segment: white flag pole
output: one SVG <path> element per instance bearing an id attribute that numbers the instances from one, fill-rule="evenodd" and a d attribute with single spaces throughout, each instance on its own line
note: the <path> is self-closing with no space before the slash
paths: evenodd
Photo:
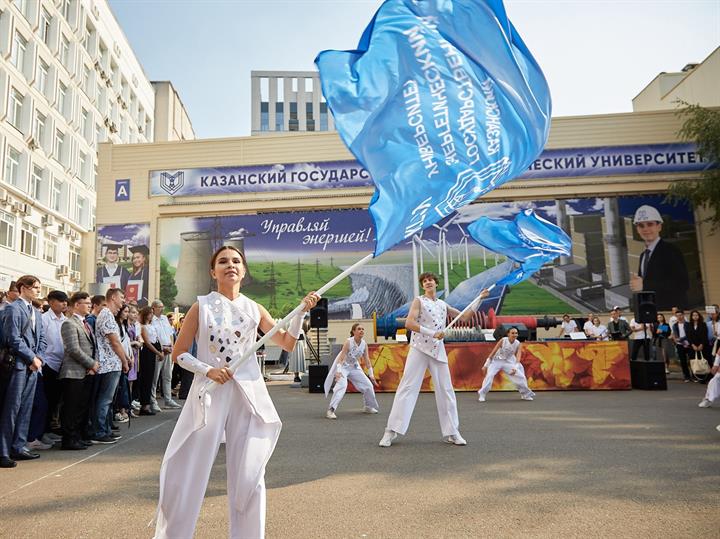
<path id="1" fill-rule="evenodd" d="M 293 318 L 299 314 L 306 306 L 303 300 L 299 305 L 279 322 L 259 340 L 255 343 L 254 347 L 247 351 L 242 356 L 231 361 L 226 367 L 234 374 L 238 367 L 249 358 L 254 356 L 256 351 L 265 344 L 281 329 L 285 329 Z M 351 266 L 335 277 L 315 292 L 320 296 L 354 271 L 368 262 L 373 258 L 374 254 L 369 254 Z M 209 379 L 201 389 L 200 394 L 201 398 L 207 391 L 211 391 L 217 383 Z"/>
<path id="2" fill-rule="evenodd" d="M 482 291 L 480 295 L 479 295 L 462 310 L 459 315 L 458 315 L 444 328 L 443 333 L 446 332 L 453 327 L 456 322 L 469 310 L 475 307 L 478 302 L 481 298 Z M 495 283 L 486 289 L 490 291 L 495 287 Z"/>

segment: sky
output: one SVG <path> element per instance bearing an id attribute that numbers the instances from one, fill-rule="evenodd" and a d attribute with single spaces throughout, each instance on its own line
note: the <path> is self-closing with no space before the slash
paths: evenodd
<path id="1" fill-rule="evenodd" d="M 314 70 L 313 59 L 323 49 L 354 49 L 362 32 L 382 0 L 108 0 L 149 80 L 169 80 L 174 84 L 187 110 L 197 136 L 202 139 L 250 135 L 250 73 L 254 70 Z M 631 100 L 660 72 L 680 71 L 686 64 L 700 62 L 720 45 L 720 0 L 505 0 L 508 16 L 545 73 L 552 93 L 554 117 L 625 112 L 632 111 Z"/>

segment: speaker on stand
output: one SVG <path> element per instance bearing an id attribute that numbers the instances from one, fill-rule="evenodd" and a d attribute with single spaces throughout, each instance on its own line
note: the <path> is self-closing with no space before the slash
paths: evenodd
<path id="1" fill-rule="evenodd" d="M 651 341 L 647 337 L 646 324 L 655 324 L 657 317 L 657 308 L 655 302 L 655 291 L 644 291 L 633 294 L 633 304 L 635 323 L 643 325 L 643 339 L 644 361 L 636 360 L 630 361 L 631 383 L 633 389 L 656 390 L 667 390 L 667 382 L 665 372 L 665 366 L 663 361 L 657 361 L 656 354 L 650 354 Z"/>
<path id="2" fill-rule="evenodd" d="M 316 350 L 318 365 L 310 365 L 308 368 L 309 393 L 324 393 L 324 383 L 329 371 L 329 366 L 320 364 L 320 328 L 328 328 L 328 302 L 327 298 L 321 298 L 313 309 L 310 310 L 310 328 L 316 329 L 316 340 L 317 346 Z"/>

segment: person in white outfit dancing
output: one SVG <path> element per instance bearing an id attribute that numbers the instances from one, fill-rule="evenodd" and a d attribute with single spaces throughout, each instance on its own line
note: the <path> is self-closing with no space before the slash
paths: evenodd
<path id="1" fill-rule="evenodd" d="M 346 392 L 348 381 L 352 382 L 355 388 L 363 394 L 364 400 L 363 413 L 376 414 L 379 408 L 373 386 L 377 385 L 370 360 L 367 344 L 364 339 L 364 329 L 360 323 L 354 323 L 351 329 L 350 336 L 346 341 L 334 362 L 325 381 L 324 387 L 326 398 L 334 379 L 335 385 L 330 405 L 326 413 L 326 419 L 338 419 L 335 413 Z M 365 375 L 360 364 L 362 359 L 369 374 Z"/>
<path id="2" fill-rule="evenodd" d="M 499 371 L 503 370 L 518 389 L 523 400 L 532 401 L 535 394 L 529 389 L 523 366 L 520 362 L 522 345 L 518 339 L 518 329 L 513 327 L 507 332 L 507 336 L 498 341 L 486 361 L 482 369 L 486 374 L 482 386 L 478 392 L 479 396 L 479 402 L 485 402 L 487 394 L 491 389 L 494 378 Z"/>
<path id="3" fill-rule="evenodd" d="M 405 327 L 412 331 L 409 351 L 402 378 L 396 393 L 384 435 L 379 443 L 380 447 L 390 447 L 398 434 L 405 435 L 418 397 L 426 369 L 430 371 L 434 385 L 434 391 L 443 440 L 447 444 L 466 445 L 466 441 L 460 435 L 456 400 L 450 374 L 443 338 L 448 314 L 454 317 L 461 313 L 436 297 L 438 277 L 431 272 L 424 272 L 418 277 L 425 294 L 414 299 L 409 310 Z M 469 320 L 473 313 L 472 309 L 468 309 L 461 320 Z M 483 290 L 480 298 L 488 297 L 489 291 Z"/>
<path id="4" fill-rule="evenodd" d="M 234 374 L 226 367 L 227 363 L 253 347 L 258 328 L 267 333 L 276 323 L 265 308 L 240 293 L 240 284 L 246 272 L 244 255 L 234 247 L 223 246 L 213 256 L 210 263 L 212 277 L 216 280 L 218 291 L 200 297 L 187 313 L 173 352 L 173 360 L 195 374 L 193 384 L 165 452 L 160 473 L 160 491 L 156 519 L 155 539 L 192 539 L 213 463 L 223 438 L 226 442 L 227 482 L 230 518 L 229 536 L 233 538 L 263 538 L 265 525 L 265 467 L 274 449 L 281 427 L 281 423 L 267 390 L 256 360 L 244 361 Z M 287 332 L 279 331 L 272 340 L 287 351 L 294 347 L 302 322 L 302 313 L 291 322 Z M 219 384 L 203 401 L 200 390 L 209 379 Z M 319 298 L 311 292 L 304 300 L 306 310 L 312 308 Z M 189 353 L 194 338 L 197 344 L 197 358 Z"/>
<path id="5" fill-rule="evenodd" d="M 705 396 L 702 401 L 698 405 L 699 407 L 704 408 L 710 407 L 716 400 L 720 399 L 720 350 L 715 357 L 711 372 L 715 376 L 708 382 Z"/>

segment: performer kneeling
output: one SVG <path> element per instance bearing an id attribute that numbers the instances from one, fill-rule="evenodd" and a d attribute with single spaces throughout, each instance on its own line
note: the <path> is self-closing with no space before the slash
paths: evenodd
<path id="1" fill-rule="evenodd" d="M 410 343 L 410 349 L 405 366 L 403 375 L 395 396 L 385 432 L 379 444 L 382 447 L 389 447 L 398 435 L 406 433 L 420 390 L 426 368 L 430 371 L 433 380 L 436 403 L 444 442 L 456 445 L 467 445 L 460 434 L 456 400 L 443 339 L 448 312 L 453 318 L 461 313 L 436 297 L 438 277 L 427 271 L 418 277 L 425 294 L 414 299 L 409 311 L 405 327 L 413 332 Z M 470 308 L 463 316 L 461 320 L 468 320 L 473 316 Z M 481 298 L 487 297 L 490 293 L 484 289 L 481 294 Z"/>
<path id="2" fill-rule="evenodd" d="M 334 379 L 335 384 L 330 405 L 326 413 L 326 419 L 337 419 L 336 411 L 346 391 L 348 380 L 352 382 L 356 389 L 362 393 L 364 398 L 364 406 L 363 410 L 365 413 L 376 414 L 379 408 L 372 385 L 377 385 L 369 357 L 368 348 L 364 338 L 364 328 L 358 323 L 354 323 L 350 333 L 351 337 L 346 340 L 331 369 L 325 381 L 324 387 L 326 398 Z M 364 374 L 360 365 L 360 359 L 364 360 L 368 373 L 368 377 Z"/>
<path id="3" fill-rule="evenodd" d="M 273 452 L 282 426 L 255 360 L 244 361 L 233 375 L 225 365 L 254 346 L 258 327 L 265 333 L 276 324 L 265 308 L 240 293 L 241 282 L 246 272 L 245 256 L 234 247 L 224 246 L 214 253 L 210 263 L 211 275 L 217 282 L 218 291 L 200 297 L 187 313 L 173 352 L 173 360 L 195 375 L 188 397 L 166 449 L 160 472 L 160 486 L 155 539 L 192 538 L 212 467 L 222 439 L 226 439 L 227 482 L 230 517 L 229 536 L 234 537 L 264 538 L 266 500 L 264 476 L 266 464 Z M 302 325 L 302 313 L 291 322 L 287 332 L 280 331 L 273 338 L 274 342 L 289 352 L 294 347 Z M 205 404 L 200 399 L 200 390 L 209 378 L 221 385 L 213 390 Z M 318 296 L 312 292 L 304 298 L 306 311 L 317 303 Z M 189 353 L 194 338 L 197 344 L 197 358 Z"/>
<path id="4" fill-rule="evenodd" d="M 507 336 L 498 341 L 493 350 L 487 359 L 482 369 L 486 374 L 482 386 L 478 392 L 480 402 L 485 402 L 487 393 L 490 391 L 495 375 L 501 370 L 505 372 L 518 389 L 522 399 L 532 401 L 535 394 L 529 389 L 522 364 L 520 362 L 521 351 L 522 345 L 518 339 L 518 329 L 514 327 L 507 332 Z"/>

